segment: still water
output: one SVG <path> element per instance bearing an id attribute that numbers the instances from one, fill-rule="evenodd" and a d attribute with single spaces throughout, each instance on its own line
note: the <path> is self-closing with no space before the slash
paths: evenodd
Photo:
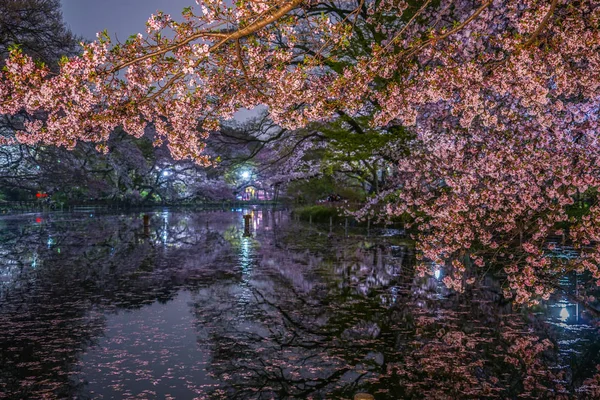
<path id="1" fill-rule="evenodd" d="M 534 309 L 518 309 L 502 298 L 502 276 L 486 276 L 472 289 L 458 296 L 442 286 L 443 269 L 435 266 L 431 276 L 420 278 L 413 275 L 414 252 L 394 236 L 349 237 L 292 221 L 284 211 L 253 210 L 253 236 L 243 237 L 243 210 L 223 212 L 158 211 L 151 213 L 150 227 L 144 230 L 142 214 L 105 214 L 87 213 L 11 216 L 0 218 L 0 398 L 131 399 L 352 399 L 357 392 L 371 393 L 377 399 L 600 398 L 598 316 L 569 299 L 586 277 L 566 275 L 560 283 L 565 292 Z"/>

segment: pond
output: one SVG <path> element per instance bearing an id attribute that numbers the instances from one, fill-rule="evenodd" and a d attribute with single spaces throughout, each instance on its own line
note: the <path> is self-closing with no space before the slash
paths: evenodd
<path id="1" fill-rule="evenodd" d="M 244 236 L 243 216 L 248 210 L 205 212 L 162 210 L 151 212 L 150 225 L 145 228 L 141 213 L 115 214 L 88 212 L 7 216 L 0 218 L 0 398 L 159 399 L 351 399 L 359 392 L 372 394 L 376 399 L 589 398 L 600 396 L 600 340 L 597 316 L 568 299 L 586 277 L 567 275 L 559 283 L 566 291 L 535 308 L 518 308 L 502 297 L 502 279 L 488 274 L 464 294 L 451 293 L 441 282 L 445 271 L 437 266 L 430 277 L 414 276 L 414 251 L 395 236 L 382 234 L 378 237 L 351 236 L 295 221 L 285 211 L 252 209 L 252 237 Z"/>

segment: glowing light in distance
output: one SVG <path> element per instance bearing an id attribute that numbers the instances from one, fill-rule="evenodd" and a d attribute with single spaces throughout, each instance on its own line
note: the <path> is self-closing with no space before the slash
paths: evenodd
<path id="1" fill-rule="evenodd" d="M 562 308 L 560 312 L 560 320 L 564 322 L 569 318 L 570 314 L 566 308 Z"/>

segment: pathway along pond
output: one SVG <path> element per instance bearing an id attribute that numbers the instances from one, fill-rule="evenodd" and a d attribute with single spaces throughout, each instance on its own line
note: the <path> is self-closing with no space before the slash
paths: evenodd
<path id="1" fill-rule="evenodd" d="M 559 295 L 535 309 L 517 309 L 502 298 L 500 283 L 491 276 L 460 296 L 448 291 L 440 281 L 444 272 L 439 268 L 430 277 L 418 278 L 412 273 L 413 255 L 407 247 L 392 245 L 394 238 L 346 238 L 293 222 L 284 211 L 254 210 L 254 237 L 243 237 L 243 211 L 213 212 L 166 211 L 152 212 L 151 227 L 144 232 L 142 214 L 104 215 L 90 213 L 11 216 L 0 218 L 0 398 L 198 399 L 352 399 L 357 392 L 369 392 L 377 399 L 600 398 L 598 321 Z M 585 277 L 568 275 L 560 283 L 570 291 Z"/>

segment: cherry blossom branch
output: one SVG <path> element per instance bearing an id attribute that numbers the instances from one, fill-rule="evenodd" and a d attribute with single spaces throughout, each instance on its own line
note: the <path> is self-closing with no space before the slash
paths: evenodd
<path id="1" fill-rule="evenodd" d="M 256 32 L 270 24 L 278 20 L 286 15 L 291 11 L 299 6 L 305 0 L 293 0 L 283 6 L 273 13 L 267 18 L 258 22 L 236 31 L 225 38 L 218 43 L 212 46 L 210 50 L 211 52 L 215 50 L 223 44 L 231 40 L 236 40 L 244 37 Z"/>
<path id="2" fill-rule="evenodd" d="M 222 40 L 211 46 L 208 52 L 213 52 L 230 40 L 237 40 L 256 32 L 268 25 L 278 20 L 297 7 L 305 0 L 293 0 L 274 12 L 267 18 L 251 24 L 244 28 L 235 31 L 229 34 L 209 31 L 203 31 L 192 35 L 181 41 L 157 51 L 146 54 L 119 65 L 111 69 L 108 73 L 114 73 L 127 67 L 137 63 L 159 55 L 162 55 L 182 47 L 195 40 L 205 37 L 220 37 Z M 258 16 L 259 17 L 268 13 L 268 10 Z"/>
<path id="3" fill-rule="evenodd" d="M 304 0 L 293 0 L 273 13 L 267 18 L 227 35 L 220 41 L 210 47 L 208 52 L 212 53 L 224 44 L 231 40 L 239 41 L 242 38 L 258 31 L 271 23 L 276 21 L 284 16 L 292 10 L 300 5 Z M 120 66 L 117 70 L 155 56 L 162 54 L 180 47 L 200 37 L 205 33 L 201 32 L 181 42 L 166 49 L 137 58 Z M 162 88 L 152 95 L 141 101 L 140 104 L 144 104 L 153 101 L 179 80 L 185 76 L 184 72 L 179 72 L 172 77 Z M 242 62 L 242 67 L 245 71 L 245 67 Z M 210 32 L 208 33 L 214 36 L 214 33 Z M 263 16 L 266 12 L 261 14 Z"/>
<path id="4" fill-rule="evenodd" d="M 144 61 L 153 57 L 162 55 L 177 49 L 184 46 L 189 43 L 195 40 L 199 39 L 203 37 L 214 37 L 227 38 L 228 36 L 227 34 L 215 32 L 199 32 L 181 41 L 166 47 L 160 50 L 148 53 L 143 56 L 135 58 L 127 62 L 118 65 L 110 69 L 107 73 L 112 74 L 137 63 Z"/>
<path id="5" fill-rule="evenodd" d="M 558 1 L 559 0 L 552 0 L 552 2 L 550 8 L 546 14 L 543 20 L 524 45 L 526 47 L 532 44 L 545 27 L 546 27 L 555 11 Z"/>
<path id="6" fill-rule="evenodd" d="M 152 95 L 140 101 L 139 104 L 142 105 L 152 101 L 153 100 L 157 98 L 162 94 L 165 92 L 179 80 L 184 77 L 185 77 L 185 73 L 181 72 L 178 72 L 178 73 L 172 76 L 167 83 L 156 92 Z"/>
<path id="7" fill-rule="evenodd" d="M 443 40 L 466 27 L 469 23 L 476 19 L 484 10 L 492 4 L 492 0 L 488 0 L 483 4 L 470 16 L 464 21 L 455 27 L 444 34 L 431 38 L 423 43 L 417 48 L 412 51 L 408 53 L 407 57 L 412 56 L 425 47 L 430 44 L 434 44 L 439 41 Z"/>
<path id="8" fill-rule="evenodd" d="M 254 84 L 254 83 L 250 78 L 246 67 L 243 60 L 241 44 L 238 38 L 236 41 L 236 54 L 238 58 L 240 66 L 246 80 L 263 98 L 267 96 Z"/>
<path id="9" fill-rule="evenodd" d="M 432 0 L 426 0 L 425 2 L 420 8 L 411 18 L 401 30 L 384 46 L 383 50 L 385 50 L 399 38 L 406 30 L 417 17 L 424 11 L 431 1 Z"/>

